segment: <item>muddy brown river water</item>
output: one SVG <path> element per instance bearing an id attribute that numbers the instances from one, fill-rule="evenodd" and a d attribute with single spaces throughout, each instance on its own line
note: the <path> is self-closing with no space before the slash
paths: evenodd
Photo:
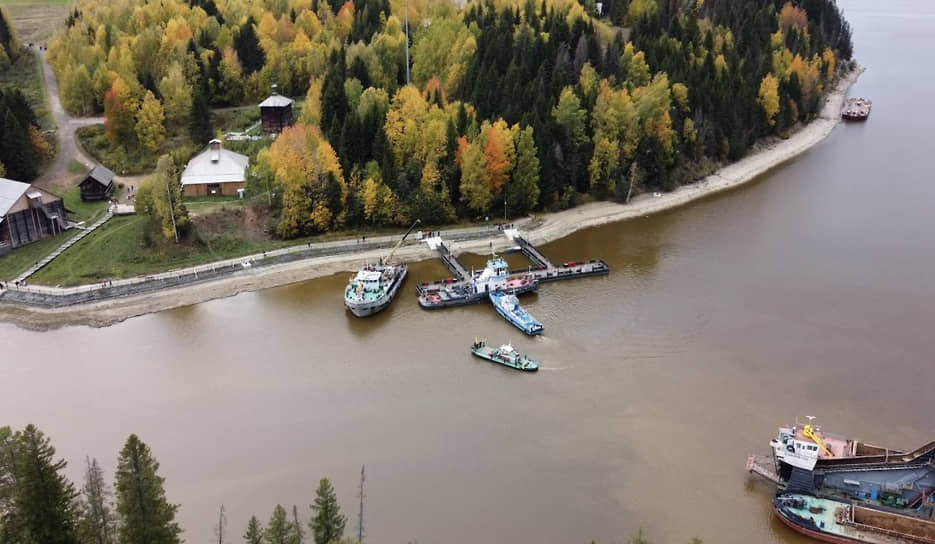
<path id="1" fill-rule="evenodd" d="M 935 297 L 933 125 L 935 5 L 926 0 L 877 3 L 867 0 L 841 1 L 854 30 L 856 57 L 868 68 L 850 94 L 874 100 L 869 122 L 838 126 L 826 141 L 751 185 L 664 214 L 583 231 L 541 248 L 553 261 L 602 257 L 613 267 L 609 276 L 546 285 L 522 302 L 546 327 L 543 338 L 526 339 L 485 305 L 426 313 L 416 305 L 413 282 L 447 275 L 439 261 L 412 264 L 410 282 L 389 311 L 364 321 L 345 314 L 340 298 L 346 274 L 142 317 L 103 329 L 73 327 L 38 333 L 0 324 L 0 425 L 38 424 L 50 437 L 78 481 L 85 455 L 97 456 L 112 477 L 118 451 L 129 433 L 135 432 L 154 449 L 188 542 L 208 541 L 219 504 L 225 504 L 235 542 L 253 513 L 265 522 L 276 503 L 298 504 L 306 516 L 319 477 L 331 477 L 348 517 L 356 517 L 356 486 L 361 464 L 367 465 L 366 530 L 370 542 L 622 542 L 640 527 L 654 542 L 681 543 L 696 535 L 711 543 L 806 542 L 771 518 L 770 487 L 743 472 L 747 453 L 764 452 L 777 427 L 811 414 L 827 429 L 881 444 L 910 448 L 935 437 L 933 412 Z M 543 362 L 539 374 L 525 375 L 471 357 L 467 349 L 475 336 L 514 343 Z"/>

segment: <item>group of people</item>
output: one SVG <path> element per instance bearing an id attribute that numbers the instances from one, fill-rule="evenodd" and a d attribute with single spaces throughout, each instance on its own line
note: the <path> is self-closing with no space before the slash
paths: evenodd
<path id="1" fill-rule="evenodd" d="M 17 280 L 11 283 L 16 287 L 24 287 L 28 285 L 27 279 Z M 0 290 L 7 288 L 9 288 L 10 282 L 0 282 Z"/>
<path id="2" fill-rule="evenodd" d="M 507 224 L 498 223 L 497 226 L 498 231 L 503 231 L 508 229 L 512 229 L 514 228 L 514 224 L 513 223 Z"/>
<path id="3" fill-rule="evenodd" d="M 440 231 L 420 231 L 421 235 L 420 239 L 423 239 L 435 237 L 440 237 Z"/>

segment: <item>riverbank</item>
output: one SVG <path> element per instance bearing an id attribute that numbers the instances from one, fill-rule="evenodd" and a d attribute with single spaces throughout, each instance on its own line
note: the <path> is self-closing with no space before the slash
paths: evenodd
<path id="1" fill-rule="evenodd" d="M 240 293 L 284 285 L 351 270 L 366 260 L 376 260 L 387 251 L 382 247 L 359 252 L 316 256 L 305 259 L 257 268 L 248 268 L 220 279 L 146 293 L 56 308 L 45 308 L 6 302 L 0 303 L 0 319 L 26 328 L 42 330 L 69 325 L 107 326 L 135 316 L 199 303 Z M 751 181 L 760 175 L 807 150 L 825 138 L 840 121 L 840 112 L 847 91 L 863 71 L 859 68 L 840 81 L 826 99 L 820 116 L 787 139 L 765 145 L 738 162 L 728 165 L 701 181 L 658 196 L 642 195 L 627 204 L 604 202 L 592 203 L 558 213 L 546 214 L 523 229 L 526 238 L 537 245 L 566 236 L 578 230 L 668 210 Z M 401 247 L 397 254 L 400 258 L 411 261 L 433 258 L 436 253 L 421 245 Z M 457 242 L 456 251 L 485 251 L 491 240 L 490 236 Z M 491 234 L 500 244 L 506 240 L 495 230 Z"/>

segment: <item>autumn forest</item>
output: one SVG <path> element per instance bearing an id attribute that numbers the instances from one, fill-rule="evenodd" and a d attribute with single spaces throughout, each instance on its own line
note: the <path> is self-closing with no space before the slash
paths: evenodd
<path id="1" fill-rule="evenodd" d="M 814 118 L 832 81 L 851 65 L 851 33 L 833 0 L 606 0 L 599 5 L 591 0 L 483 0 L 461 4 L 452 0 L 409 0 L 409 46 L 407 50 L 404 0 L 160 0 L 82 0 L 49 46 L 48 59 L 56 71 L 64 106 L 74 114 L 105 113 L 107 135 L 116 143 L 160 149 L 168 127 L 187 127 L 202 145 L 213 129 L 205 120 L 212 108 L 259 103 L 276 83 L 283 94 L 305 99 L 295 126 L 252 151 L 248 191 L 269 196 L 277 237 L 289 238 L 362 225 L 403 225 L 417 217 L 427 224 L 443 224 L 459 219 L 565 208 L 590 198 L 626 200 L 639 192 L 670 190 L 704 176 L 720 163 L 742 157 L 759 138 L 787 135 L 797 124 Z M 175 157 L 177 171 L 190 157 Z"/>

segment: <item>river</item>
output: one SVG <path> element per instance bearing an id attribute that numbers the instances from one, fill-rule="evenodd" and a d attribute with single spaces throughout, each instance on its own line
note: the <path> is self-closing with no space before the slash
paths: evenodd
<path id="1" fill-rule="evenodd" d="M 771 518 L 769 485 L 750 479 L 743 469 L 748 452 L 765 453 L 777 427 L 812 414 L 829 430 L 887 445 L 911 448 L 935 437 L 931 398 L 935 285 L 925 278 L 935 266 L 931 211 L 935 190 L 931 175 L 935 49 L 935 6 L 926 0 L 891 2 L 841 1 L 854 32 L 855 56 L 868 68 L 850 94 L 871 97 L 874 111 L 866 124 L 841 125 L 821 144 L 753 184 L 664 214 L 582 231 L 541 248 L 555 261 L 602 257 L 612 266 L 611 276 L 544 285 L 524 306 L 547 326 L 545 337 L 527 340 L 484 305 L 429 313 L 418 308 L 411 283 L 388 312 L 362 321 L 345 315 L 340 298 L 346 274 L 141 317 L 103 329 L 73 327 L 38 333 L 0 324 L 0 423 L 20 427 L 32 421 L 50 435 L 73 480 L 80 481 L 85 454 L 98 457 L 110 476 L 126 435 L 137 432 L 154 450 L 189 542 L 208 542 L 220 503 L 226 506 L 235 543 L 252 513 L 266 522 L 275 504 L 298 505 L 306 518 L 319 477 L 332 479 L 354 534 L 360 466 L 367 465 L 365 524 L 369 542 L 621 542 L 641 527 L 655 543 L 683 543 L 695 535 L 711 543 L 806 542 Z M 514 343 L 543 361 L 543 371 L 528 376 L 475 359 L 466 350 L 475 336 Z M 440 262 L 413 264 L 413 280 L 445 276 Z"/>

